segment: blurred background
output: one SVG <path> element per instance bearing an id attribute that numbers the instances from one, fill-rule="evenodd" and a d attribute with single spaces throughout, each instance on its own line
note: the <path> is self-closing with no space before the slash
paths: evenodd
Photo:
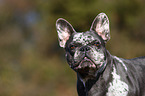
<path id="1" fill-rule="evenodd" d="M 0 96 L 77 96 L 76 85 L 76 75 L 74 71 L 70 69 L 65 59 L 64 53 L 63 49 L 59 47 L 56 29 L 55 28 L 55 23 L 58 18 L 64 18 L 72 24 L 76 31 L 87 31 L 90 27 L 93 20 L 99 12 L 103 12 L 107 14 L 110 20 L 111 39 L 106 45 L 107 48 L 112 55 L 118 56 L 122 58 L 133 58 L 139 56 L 145 56 L 145 1 L 143 0 L 0 0 Z"/>

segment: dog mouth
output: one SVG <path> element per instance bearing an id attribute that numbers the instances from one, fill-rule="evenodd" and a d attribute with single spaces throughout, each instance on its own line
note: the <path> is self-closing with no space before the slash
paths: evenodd
<path id="1" fill-rule="evenodd" d="M 100 67 L 101 69 L 101 67 L 105 62 L 104 60 L 103 62 L 97 61 L 96 63 L 92 60 L 94 59 L 91 59 L 86 56 L 82 58 L 81 61 L 80 60 L 77 64 L 76 62 L 76 66 L 73 66 L 73 70 L 80 74 L 82 78 L 85 78 L 86 76 L 90 78 L 94 78 L 96 75 L 97 69 L 98 71 Z"/>
<path id="2" fill-rule="evenodd" d="M 74 67 L 74 70 L 80 74 L 81 74 L 82 78 L 86 76 L 90 76 L 90 78 L 94 78 L 96 70 L 98 70 L 98 66 L 90 59 L 88 57 L 84 57 L 77 65 L 77 66 Z"/>
<path id="3" fill-rule="evenodd" d="M 96 65 L 92 60 L 87 57 L 84 57 L 77 65 L 77 67 L 76 65 L 74 69 L 78 70 L 79 69 L 87 69 L 85 70 L 90 69 L 96 69 L 97 66 Z"/>

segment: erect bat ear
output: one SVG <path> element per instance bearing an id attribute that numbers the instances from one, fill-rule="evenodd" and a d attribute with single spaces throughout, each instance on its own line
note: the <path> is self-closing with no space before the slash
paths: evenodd
<path id="1" fill-rule="evenodd" d="M 102 38 L 105 42 L 106 43 L 110 38 L 110 33 L 109 24 L 109 20 L 106 14 L 105 13 L 101 13 L 97 15 L 92 24 L 90 30 L 92 30 L 96 32 L 97 32 L 98 35 L 102 37 Z"/>
<path id="2" fill-rule="evenodd" d="M 59 43 L 60 47 L 66 48 L 65 47 L 65 45 L 67 41 L 70 37 L 73 32 L 75 32 L 74 28 L 72 26 L 69 22 L 62 18 L 59 18 L 56 22 L 56 28 L 58 35 Z"/>

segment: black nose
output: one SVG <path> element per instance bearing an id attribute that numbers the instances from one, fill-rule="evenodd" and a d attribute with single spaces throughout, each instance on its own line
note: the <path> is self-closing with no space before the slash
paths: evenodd
<path id="1" fill-rule="evenodd" d="M 84 46 L 80 48 L 80 51 L 84 52 L 85 51 L 89 51 L 90 49 L 90 47 L 86 46 Z"/>

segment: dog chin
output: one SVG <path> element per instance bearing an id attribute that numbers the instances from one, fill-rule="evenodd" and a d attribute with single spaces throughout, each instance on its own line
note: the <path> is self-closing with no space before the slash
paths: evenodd
<path id="1" fill-rule="evenodd" d="M 77 69 L 81 69 L 88 68 L 92 69 L 95 68 L 96 70 L 96 65 L 94 63 L 87 61 L 83 62 L 82 62 L 76 67 L 74 68 Z"/>
<path id="2" fill-rule="evenodd" d="M 83 63 L 79 64 L 79 66 L 75 67 L 75 71 L 80 74 L 80 76 L 83 78 L 87 78 L 85 77 L 90 78 L 95 78 L 95 74 L 97 70 L 96 66 L 94 65 L 95 64 L 87 61 L 84 61 L 86 62 L 81 62 Z M 83 65 L 88 65 L 86 66 L 81 66 Z"/>

